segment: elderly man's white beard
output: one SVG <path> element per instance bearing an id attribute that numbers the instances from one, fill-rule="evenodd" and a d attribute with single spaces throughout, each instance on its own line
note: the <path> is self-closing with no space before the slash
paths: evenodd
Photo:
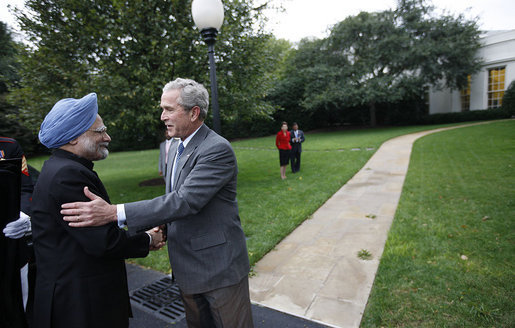
<path id="1" fill-rule="evenodd" d="M 98 145 L 89 138 L 82 138 L 81 142 L 84 150 L 84 153 L 88 155 L 87 156 L 86 159 L 94 161 L 95 160 L 102 160 L 106 158 L 109 154 L 107 147 L 109 143 L 107 142 L 103 142 L 98 144 Z"/>

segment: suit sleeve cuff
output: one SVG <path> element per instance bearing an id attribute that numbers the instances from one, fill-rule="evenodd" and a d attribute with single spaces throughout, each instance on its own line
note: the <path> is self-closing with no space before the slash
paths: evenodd
<path id="1" fill-rule="evenodd" d="M 150 247 L 153 241 L 152 235 L 148 232 L 145 233 L 148 235 L 149 239 L 149 245 Z"/>
<path id="2" fill-rule="evenodd" d="M 126 226 L 126 218 L 124 204 L 117 204 L 117 215 L 118 225 L 121 229 L 122 228 Z"/>

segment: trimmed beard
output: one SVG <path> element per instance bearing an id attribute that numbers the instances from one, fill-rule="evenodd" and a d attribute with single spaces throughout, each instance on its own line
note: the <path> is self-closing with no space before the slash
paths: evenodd
<path id="1" fill-rule="evenodd" d="M 97 144 L 93 142 L 91 138 L 83 138 L 82 144 L 84 151 L 85 155 L 86 154 L 85 158 L 92 161 L 101 160 L 106 159 L 109 154 L 107 147 L 109 143 L 107 142 L 102 142 Z"/>

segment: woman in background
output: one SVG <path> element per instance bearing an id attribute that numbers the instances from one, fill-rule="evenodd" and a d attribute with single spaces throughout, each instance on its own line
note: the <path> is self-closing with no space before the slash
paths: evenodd
<path id="1" fill-rule="evenodd" d="M 290 133 L 288 130 L 288 126 L 287 122 L 282 122 L 281 131 L 278 132 L 276 138 L 276 145 L 279 150 L 280 166 L 281 177 L 283 180 L 286 179 L 286 168 L 289 164 L 291 146 L 290 143 Z"/>

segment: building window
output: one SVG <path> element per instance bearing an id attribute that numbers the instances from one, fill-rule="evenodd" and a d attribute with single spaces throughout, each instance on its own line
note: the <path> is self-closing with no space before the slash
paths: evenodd
<path id="1" fill-rule="evenodd" d="M 467 86 L 463 89 L 462 89 L 460 93 L 461 103 L 461 111 L 469 111 L 470 109 L 470 102 L 471 82 L 471 75 L 467 75 Z"/>
<path id="2" fill-rule="evenodd" d="M 498 67 L 489 69 L 488 74 L 488 108 L 499 108 L 502 104 L 502 99 L 504 94 L 505 82 L 505 67 Z"/>

